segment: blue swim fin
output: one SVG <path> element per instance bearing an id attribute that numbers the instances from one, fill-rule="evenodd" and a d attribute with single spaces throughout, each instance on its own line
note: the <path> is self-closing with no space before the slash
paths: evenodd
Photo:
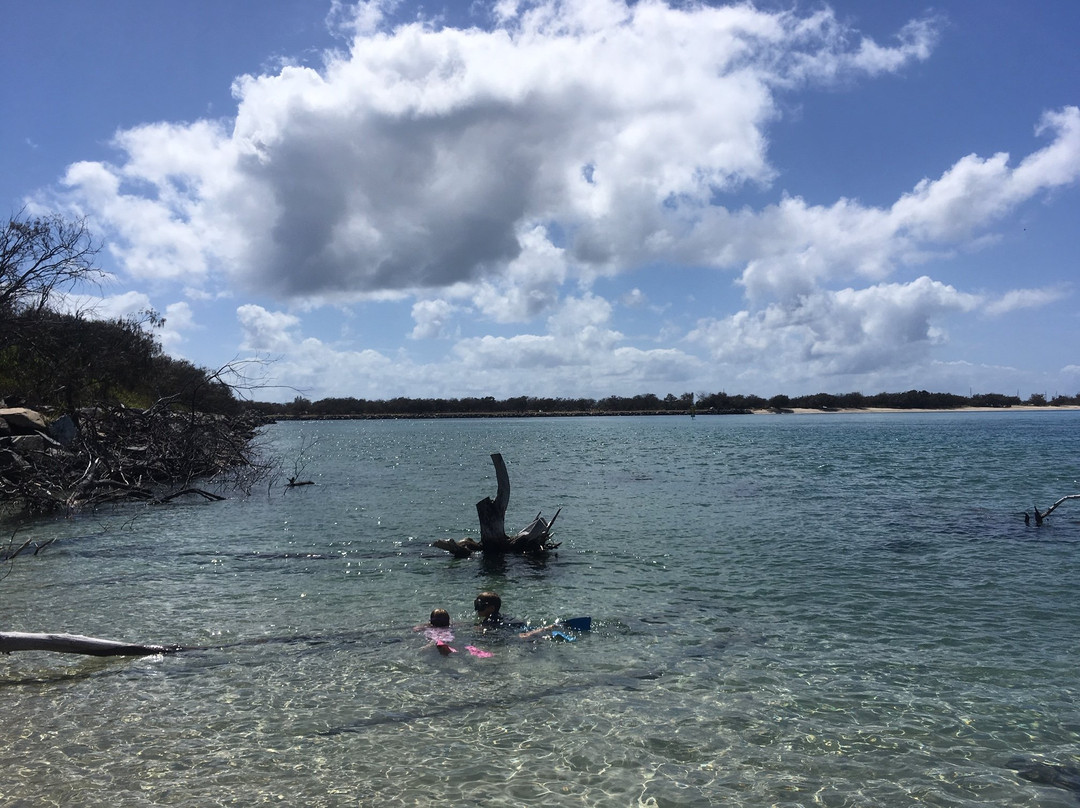
<path id="1" fill-rule="evenodd" d="M 591 617 L 585 616 L 587 617 L 577 617 L 561 621 L 561 625 L 576 631 L 591 631 Z"/>

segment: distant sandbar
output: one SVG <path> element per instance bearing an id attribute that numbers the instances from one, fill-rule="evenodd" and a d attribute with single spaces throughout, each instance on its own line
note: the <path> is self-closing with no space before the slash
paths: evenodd
<path id="1" fill-rule="evenodd" d="M 1080 405 L 1041 406 L 1020 404 L 1007 407 L 988 407 L 966 406 L 950 408 L 888 408 L 876 407 L 854 408 L 786 408 L 780 409 L 772 408 L 756 409 L 751 411 L 754 415 L 802 414 L 822 414 L 877 413 L 940 413 L 973 412 L 1034 412 L 1057 411 L 1080 411 Z"/>

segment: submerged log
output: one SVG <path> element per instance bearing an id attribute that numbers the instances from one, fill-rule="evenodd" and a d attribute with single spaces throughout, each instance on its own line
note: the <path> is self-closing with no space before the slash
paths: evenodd
<path id="1" fill-rule="evenodd" d="M 180 646 L 172 645 L 168 646 L 162 645 L 134 644 L 70 634 L 10 632 L 0 632 L 0 652 L 5 653 L 16 651 L 45 651 L 96 656 L 146 656 L 173 653 L 183 650 Z"/>
<path id="2" fill-rule="evenodd" d="M 186 488 L 161 497 L 154 501 L 158 503 L 163 504 L 179 497 L 189 495 L 198 495 L 209 501 L 223 501 L 226 497 L 198 488 Z"/>
<path id="3" fill-rule="evenodd" d="M 557 548 L 560 544 L 551 542 L 551 528 L 560 511 L 548 522 L 540 514 L 527 526 L 513 536 L 507 536 L 505 529 L 505 516 L 510 500 L 510 485 L 508 472 L 501 454 L 495 453 L 490 455 L 496 471 L 497 491 L 495 498 L 487 497 L 477 503 L 476 507 L 480 525 L 480 542 L 467 538 L 459 541 L 444 539 L 433 542 L 432 546 L 447 550 L 456 557 L 467 557 L 478 550 L 488 553 L 537 553 L 548 552 Z"/>

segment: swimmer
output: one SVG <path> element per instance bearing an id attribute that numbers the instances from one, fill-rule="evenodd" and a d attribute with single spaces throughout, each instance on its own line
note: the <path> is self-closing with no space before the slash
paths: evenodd
<path id="1" fill-rule="evenodd" d="M 454 638 L 449 612 L 444 609 L 436 608 L 430 613 L 429 622 L 414 627 L 414 631 L 422 631 L 429 642 L 424 648 L 435 647 L 443 657 L 457 652 L 450 644 Z"/>

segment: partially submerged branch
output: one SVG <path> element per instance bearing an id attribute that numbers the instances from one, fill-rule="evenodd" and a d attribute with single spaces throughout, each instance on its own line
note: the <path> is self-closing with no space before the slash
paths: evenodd
<path id="1" fill-rule="evenodd" d="M 1080 494 L 1071 494 L 1061 498 L 1054 503 L 1045 511 L 1040 512 L 1037 506 L 1033 505 L 1035 526 L 1041 526 L 1054 510 L 1067 500 L 1080 499 Z M 1025 511 L 1024 513 L 1025 523 L 1030 525 L 1031 521 L 1031 516 Z"/>
<path id="2" fill-rule="evenodd" d="M 457 558 L 467 558 L 471 556 L 473 552 L 483 551 L 483 545 L 470 538 L 464 538 L 456 541 L 449 539 L 439 539 L 432 543 L 432 546 L 448 551 Z"/>
<path id="3" fill-rule="evenodd" d="M 43 549 L 53 543 L 56 537 L 40 542 L 32 538 L 28 538 L 20 544 L 16 544 L 14 533 L 6 545 L 0 547 L 0 562 L 6 562 L 14 559 L 25 552 L 32 550 L 32 554 L 35 555 Z"/>
<path id="4" fill-rule="evenodd" d="M 285 488 L 293 488 L 303 486 L 314 485 L 314 481 L 300 479 L 304 473 L 310 461 L 310 451 L 318 445 L 318 438 L 309 438 L 306 436 L 302 436 L 300 446 L 296 457 L 293 462 L 293 474 L 289 477 Z"/>
<path id="5" fill-rule="evenodd" d="M 186 495 L 195 495 L 200 496 L 209 501 L 222 501 L 226 497 L 198 488 L 186 488 L 155 499 L 154 502 L 161 504 Z"/>

